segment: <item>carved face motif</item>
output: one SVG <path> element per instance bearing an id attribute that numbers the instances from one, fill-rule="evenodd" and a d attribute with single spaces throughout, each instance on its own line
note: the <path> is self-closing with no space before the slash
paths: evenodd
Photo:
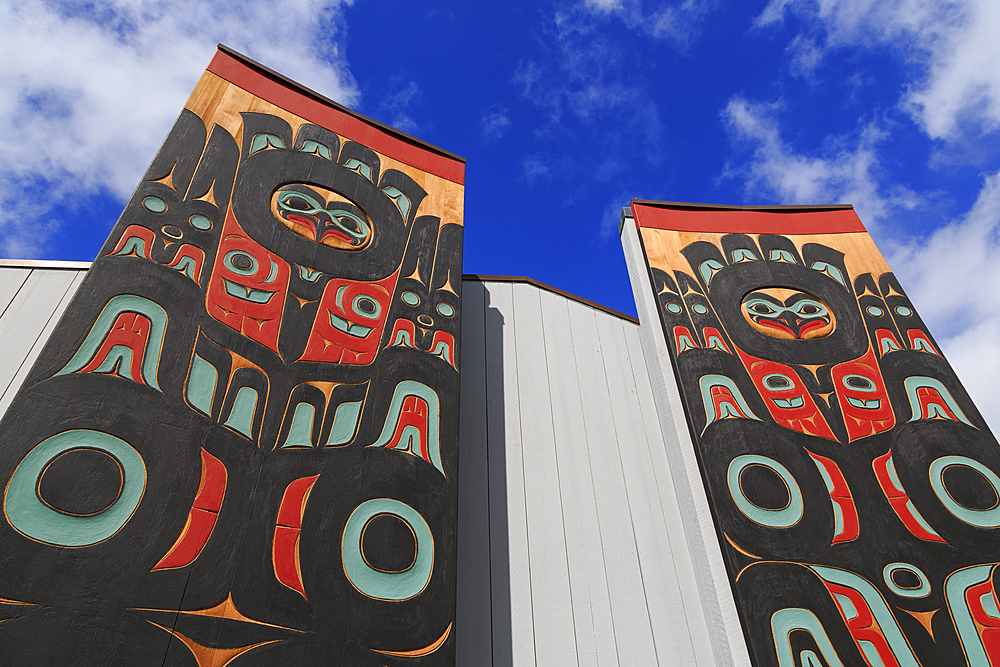
<path id="1" fill-rule="evenodd" d="M 353 365 L 366 365 L 374 360 L 388 313 L 391 296 L 397 277 L 396 273 L 379 282 L 360 282 L 334 278 L 328 282 L 324 291 L 305 353 L 301 359 Z"/>
<path id="2" fill-rule="evenodd" d="M 826 337 L 835 329 L 835 318 L 831 310 L 818 298 L 798 290 L 773 287 L 754 291 L 744 297 L 742 304 L 743 315 L 753 328 L 765 335 L 775 338 L 804 340 Z"/>
<path id="3" fill-rule="evenodd" d="M 374 231 L 371 219 L 356 205 L 337 193 L 314 186 L 299 184 L 285 184 L 272 195 L 271 206 L 272 212 L 281 223 L 299 235 L 326 246 L 347 250 L 360 250 L 367 246 L 372 239 Z"/>

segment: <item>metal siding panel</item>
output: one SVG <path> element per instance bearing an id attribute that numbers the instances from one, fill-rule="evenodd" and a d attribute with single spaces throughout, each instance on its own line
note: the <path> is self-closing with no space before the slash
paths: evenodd
<path id="1" fill-rule="evenodd" d="M 582 405 L 582 419 L 586 430 L 594 472 L 594 488 L 614 619 L 614 627 L 619 660 L 622 665 L 646 666 L 656 664 L 657 660 L 638 555 L 628 490 L 618 447 L 619 438 L 612 409 L 614 396 L 625 392 L 632 374 L 624 375 L 621 359 L 614 356 L 614 347 L 608 348 L 600 334 L 601 324 L 618 320 L 577 303 L 570 303 L 569 307 Z M 590 332 L 585 336 L 578 336 L 576 332 Z"/>
<path id="2" fill-rule="evenodd" d="M 528 535 L 519 405 L 513 285 L 509 283 L 487 283 L 486 346 L 488 455 L 490 472 L 491 577 L 493 594 L 493 658 L 495 667 L 528 666 L 536 664 L 531 583 L 529 571 Z"/>
<path id="3" fill-rule="evenodd" d="M 637 444 L 636 453 L 643 460 L 644 492 L 659 501 L 649 506 L 649 535 L 655 545 L 650 552 L 640 551 L 640 558 L 658 653 L 662 656 L 671 656 L 673 651 L 683 651 L 677 645 L 684 647 L 693 664 L 706 665 L 714 662 L 708 640 L 708 633 L 686 537 L 659 425 L 639 336 L 639 326 L 623 322 L 624 342 L 631 364 L 636 390 L 635 400 L 627 403 L 628 415 L 616 410 L 616 422 L 626 419 L 641 428 L 645 437 Z M 637 536 L 644 535 L 637 526 Z"/>
<path id="4" fill-rule="evenodd" d="M 695 574 L 715 664 L 722 666 L 747 667 L 751 665 L 747 646 L 724 564 L 721 550 L 693 446 L 654 297 L 647 266 L 636 227 L 627 220 L 620 232 L 640 321 L 640 337 L 671 473 L 673 478 Z M 699 659 L 706 653 L 699 651 Z"/>
<path id="5" fill-rule="evenodd" d="M 490 573 L 490 539 L 488 467 L 487 461 L 486 348 L 485 330 L 486 298 L 484 285 L 480 282 L 467 281 L 463 284 L 462 301 L 462 316 L 461 423 L 459 456 L 458 555 L 458 573 L 455 627 L 456 635 L 456 665 L 490 665 L 492 661 L 492 639 Z"/>
<path id="6" fill-rule="evenodd" d="M 516 319 L 515 331 L 517 367 L 516 380 L 518 388 L 524 479 L 528 541 L 529 572 L 531 587 L 536 658 L 541 665 L 577 665 L 577 661 L 571 594 L 566 554 L 566 544 L 555 449 L 539 290 L 531 285 L 515 284 L 513 290 Z"/>
<path id="7" fill-rule="evenodd" d="M 17 293 L 22 287 L 32 270 L 24 268 L 0 268 L 0 317 L 3 314 Z"/>
<path id="8" fill-rule="evenodd" d="M 551 417 L 554 433 L 557 468 L 563 515 L 578 657 L 580 665 L 618 665 L 612 609 L 599 525 L 594 473 L 587 429 L 584 423 L 585 409 L 581 401 L 581 384 L 574 350 L 580 345 L 591 345 L 597 336 L 596 328 L 574 326 L 570 321 L 570 307 L 579 305 L 549 291 L 539 291 L 551 403 Z"/>
<path id="9" fill-rule="evenodd" d="M 34 269 L 0 317 L 0 347 L 3 351 L 0 362 L 0 416 L 6 411 L 17 391 L 86 273 L 86 271 Z"/>

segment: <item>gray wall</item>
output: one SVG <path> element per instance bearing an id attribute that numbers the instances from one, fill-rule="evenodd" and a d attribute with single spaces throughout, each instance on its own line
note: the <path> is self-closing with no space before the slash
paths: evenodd
<path id="1" fill-rule="evenodd" d="M 462 414 L 459 527 L 458 664 L 463 666 L 654 665 L 710 665 L 714 662 L 640 340 L 638 324 L 529 282 L 464 280 L 463 285 Z M 0 414 L 5 410 L 83 276 L 88 264 L 0 260 Z"/>
<path id="2" fill-rule="evenodd" d="M 637 324 L 527 282 L 463 282 L 462 455 L 460 462 L 460 523 L 458 633 L 459 665 L 714 665 L 640 342 Z"/>

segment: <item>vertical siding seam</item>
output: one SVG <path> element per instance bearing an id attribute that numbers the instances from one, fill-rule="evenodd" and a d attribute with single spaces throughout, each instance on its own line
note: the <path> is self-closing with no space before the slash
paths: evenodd
<path id="1" fill-rule="evenodd" d="M 615 442 L 618 452 L 618 459 L 621 469 L 623 485 L 625 490 L 633 541 L 635 547 L 640 579 L 642 586 L 643 597 L 646 605 L 646 615 L 650 630 L 654 651 L 657 657 L 657 665 L 661 664 L 656 642 L 656 634 L 652 624 L 652 619 L 650 613 L 650 606 L 645 584 L 640 551 L 636 536 L 636 532 L 632 509 L 632 504 L 628 489 L 628 478 L 622 465 L 621 444 L 616 418 L 611 420 L 615 435 Z M 607 381 L 608 375 L 605 351 L 603 341 L 601 347 L 602 351 L 601 358 L 602 362 L 601 366 Z M 614 410 L 612 402 L 609 407 Z M 596 324 L 596 313 L 595 315 L 595 326 Z"/>
<path id="2" fill-rule="evenodd" d="M 522 492 L 524 502 L 525 536 L 525 553 L 527 558 L 528 572 L 527 580 L 528 586 L 528 599 L 531 612 L 532 640 L 532 662 L 537 666 L 537 634 L 535 626 L 534 600 L 533 589 L 530 573 L 531 549 L 527 526 L 528 503 L 526 478 L 523 451 L 524 446 L 523 429 L 520 407 L 518 404 L 517 408 L 518 426 L 518 438 L 521 444 L 519 454 L 521 466 Z M 518 346 L 518 339 L 515 314 L 517 310 L 516 299 L 516 292 L 511 284 L 510 288 L 511 298 L 511 311 L 510 315 L 513 341 L 515 349 L 511 351 L 515 361 L 515 371 L 514 376 L 519 402 L 521 397 L 519 374 L 516 367 L 516 350 Z M 505 414 L 508 407 L 505 401 L 504 406 Z M 507 351 L 504 347 L 505 364 Z"/>
<path id="3" fill-rule="evenodd" d="M 44 340 L 41 340 L 43 334 L 56 314 L 61 312 L 61 307 L 69 291 L 81 281 L 86 272 L 82 270 L 78 275 L 74 276 L 67 284 L 61 296 L 40 329 L 38 335 L 35 340 L 29 348 L 25 356 L 14 371 L 9 382 L 0 394 L 0 401 L 7 395 L 24 366 L 25 362 L 30 358 L 33 350 L 40 342 L 44 346 L 50 335 L 46 335 Z M 27 276 L 24 282 L 27 283 Z M 23 378 L 20 384 L 23 385 Z"/>
<path id="4" fill-rule="evenodd" d="M 609 605 L 611 609 L 612 634 L 614 641 L 616 662 L 621 663 L 621 658 L 618 645 L 618 632 L 612 599 L 611 585 L 607 574 L 608 570 L 604 544 L 604 536 L 601 519 L 601 513 L 598 507 L 597 493 L 593 470 L 593 458 L 590 454 L 590 444 L 586 429 L 584 429 L 587 455 L 588 459 L 591 463 L 590 468 L 591 489 L 594 497 L 596 518 L 599 530 L 598 536 L 601 546 L 601 558 L 603 566 L 605 583 L 608 594 Z M 596 325 L 596 314 L 592 309 L 591 314 L 594 319 L 594 330 L 597 335 L 596 339 L 601 349 L 601 355 L 603 359 L 603 347 L 600 342 L 599 332 Z M 572 326 L 569 326 L 571 347 L 576 349 Z M 581 413 L 583 410 L 583 399 L 582 392 L 578 385 L 578 395 L 580 399 Z M 574 363 L 576 358 L 574 354 Z"/>
<path id="5" fill-rule="evenodd" d="M 555 434 L 556 429 L 553 415 L 552 390 L 549 380 L 551 373 L 549 367 L 547 351 L 544 342 L 546 338 L 545 331 L 545 318 L 541 316 L 541 298 L 540 291 L 536 288 L 534 292 L 539 306 L 539 321 L 542 333 L 541 347 L 545 364 L 546 379 L 549 408 L 549 417 L 553 435 L 553 450 L 556 467 L 556 482 L 560 501 L 559 506 L 560 521 L 562 526 L 564 549 L 567 571 L 567 584 L 570 600 L 571 620 L 573 629 L 574 647 L 578 666 L 580 653 L 576 627 L 576 616 L 573 612 L 573 590 L 569 554 L 569 541 L 566 534 L 566 519 L 563 507 L 563 500 L 562 485 L 559 472 L 559 449 L 556 445 Z"/>
<path id="6" fill-rule="evenodd" d="M 670 558 L 673 572 L 678 573 L 677 558 L 678 551 L 667 527 L 666 510 L 663 506 L 663 493 L 660 478 L 656 472 L 656 466 L 651 469 L 653 483 L 656 490 L 660 518 L 663 522 L 661 527 L 670 552 Z M 694 652 L 695 640 L 691 627 L 689 613 L 683 613 L 684 623 L 693 654 L 696 660 Z M 629 359 L 629 366 L 632 376 L 633 382 L 638 392 L 639 386 L 639 381 L 636 375 L 635 363 L 630 350 L 626 345 L 626 353 Z M 651 465 L 653 460 L 653 445 L 644 420 L 643 428 L 647 453 L 649 452 Z M 686 543 L 680 545 L 684 551 L 688 548 Z M 680 602 L 684 606 L 683 595 Z M 648 375 L 645 383 L 649 385 Z M 658 423 L 653 428 L 659 428 Z M 626 325 L 623 324 L 623 333 Z M 650 387 L 650 396 L 652 391 Z"/>
<path id="7" fill-rule="evenodd" d="M 21 282 L 20 286 L 15 290 L 11 298 L 0 313 L 0 317 L 1 319 L 7 310 L 17 297 L 18 294 L 24 286 L 34 270 L 29 270 L 25 275 Z"/>

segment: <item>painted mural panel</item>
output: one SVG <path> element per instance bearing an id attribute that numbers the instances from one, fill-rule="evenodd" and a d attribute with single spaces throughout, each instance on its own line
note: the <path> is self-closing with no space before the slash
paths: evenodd
<path id="1" fill-rule="evenodd" d="M 1 424 L 0 474 L 5 480 L 0 540 L 0 649 L 3 664 L 74 665 L 452 665 L 454 654 L 463 164 L 459 159 L 353 115 L 228 51 L 220 50 L 166 139 Z"/>
<path id="2" fill-rule="evenodd" d="M 660 315 L 737 606 L 754 664 L 785 667 L 1000 665 L 1000 605 L 996 594 L 1000 552 L 1000 446 L 852 209 L 743 210 L 633 202 Z"/>

